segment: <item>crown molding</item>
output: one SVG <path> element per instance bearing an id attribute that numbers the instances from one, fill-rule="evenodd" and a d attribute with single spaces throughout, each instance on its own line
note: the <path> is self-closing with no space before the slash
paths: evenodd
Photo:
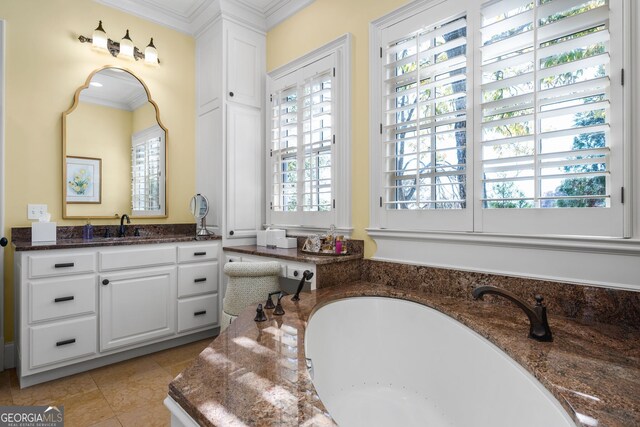
<path id="1" fill-rule="evenodd" d="M 96 2 L 186 34 L 194 36 L 201 32 L 221 15 L 226 15 L 256 30 L 265 32 L 269 30 L 312 3 L 315 0 L 272 0 L 263 6 L 258 5 L 255 0 L 193 0 L 193 4 L 185 10 L 179 11 L 162 6 L 151 0 L 93 0 Z"/>

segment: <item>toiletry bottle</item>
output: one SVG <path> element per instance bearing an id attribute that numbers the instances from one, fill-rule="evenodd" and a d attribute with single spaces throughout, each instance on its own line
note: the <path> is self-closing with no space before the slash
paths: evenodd
<path id="1" fill-rule="evenodd" d="M 90 222 L 91 221 L 87 221 L 87 223 L 83 228 L 83 239 L 85 240 L 89 240 L 93 239 L 93 227 Z"/>
<path id="2" fill-rule="evenodd" d="M 342 252 L 342 243 L 344 243 L 340 240 L 336 239 L 335 244 L 335 253 L 337 254 L 341 254 Z"/>

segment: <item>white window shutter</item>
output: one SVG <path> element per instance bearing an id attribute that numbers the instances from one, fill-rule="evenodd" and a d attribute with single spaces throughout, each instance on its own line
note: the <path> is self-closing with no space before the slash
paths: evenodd
<path id="1" fill-rule="evenodd" d="M 619 35 L 611 27 L 613 16 L 608 0 L 502 0 L 485 4 L 481 10 L 481 36 L 478 59 L 481 73 L 477 96 L 479 105 L 477 132 L 480 187 L 476 230 L 483 231 L 531 234 L 569 234 L 618 236 L 622 234 L 622 206 L 617 196 L 622 184 L 622 127 L 611 125 L 622 122 L 622 90 L 611 82 L 612 73 L 621 63 L 622 50 L 612 40 Z"/>

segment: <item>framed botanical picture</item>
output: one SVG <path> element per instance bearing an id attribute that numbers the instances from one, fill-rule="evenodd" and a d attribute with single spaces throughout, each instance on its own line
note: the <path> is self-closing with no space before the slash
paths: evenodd
<path id="1" fill-rule="evenodd" d="M 66 156 L 66 203 L 101 203 L 101 159 L 97 158 L 78 157 Z"/>

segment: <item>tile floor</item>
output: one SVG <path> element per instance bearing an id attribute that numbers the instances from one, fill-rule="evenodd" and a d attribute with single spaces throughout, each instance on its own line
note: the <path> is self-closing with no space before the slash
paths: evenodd
<path id="1" fill-rule="evenodd" d="M 170 413 L 162 403 L 167 394 L 168 385 L 177 374 L 187 367 L 195 358 L 213 339 L 199 341 L 71 376 L 26 388 L 20 390 L 15 370 L 0 371 L 0 406 L 25 405 L 64 405 L 64 427 L 83 426 L 108 427 L 149 426 L 170 426 Z"/>

